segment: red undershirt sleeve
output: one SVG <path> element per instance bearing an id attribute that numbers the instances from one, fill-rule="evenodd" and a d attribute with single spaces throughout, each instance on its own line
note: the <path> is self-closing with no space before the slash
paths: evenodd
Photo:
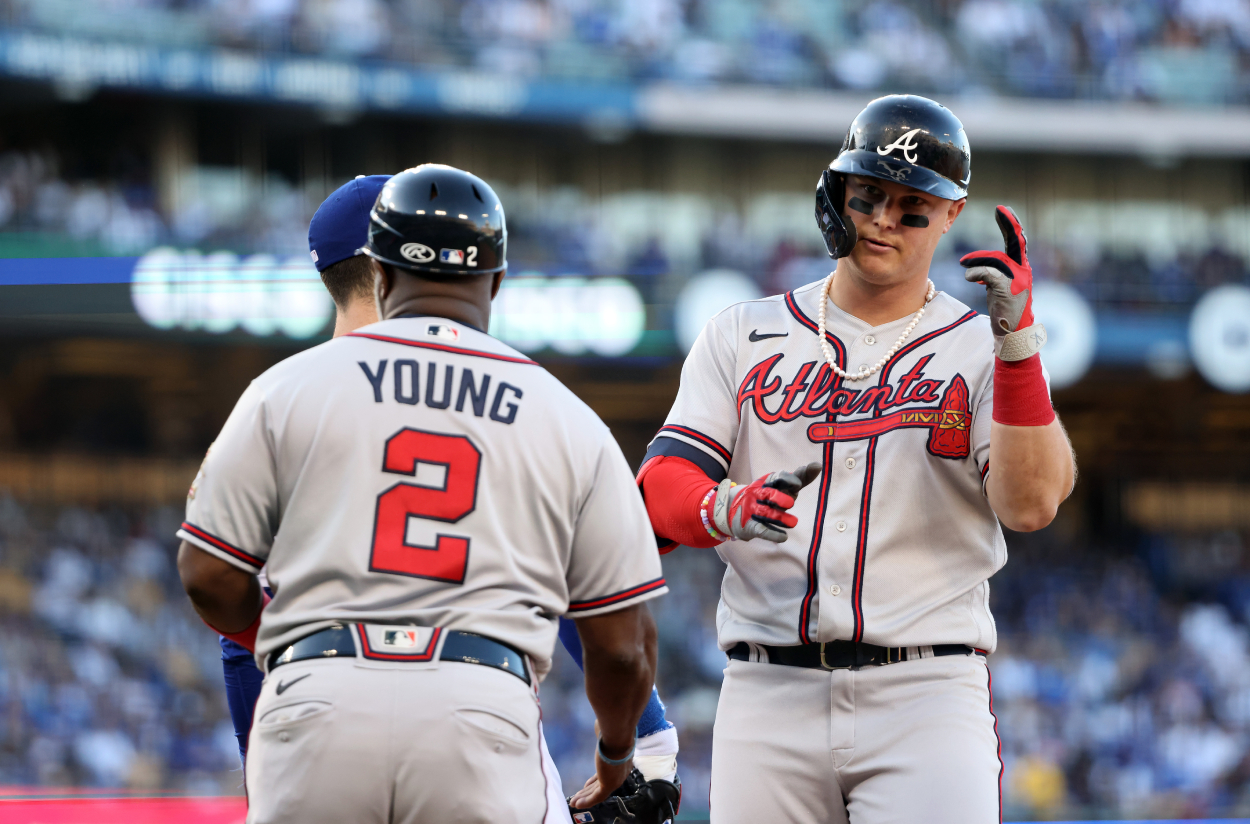
<path id="1" fill-rule="evenodd" d="M 704 497 L 716 484 L 694 463 L 685 459 L 671 456 L 657 456 L 646 462 L 639 472 L 637 481 L 643 495 L 653 531 L 657 536 L 682 545 L 700 548 L 710 548 L 721 543 L 710 535 L 703 525 L 700 513 L 700 505 Z"/>

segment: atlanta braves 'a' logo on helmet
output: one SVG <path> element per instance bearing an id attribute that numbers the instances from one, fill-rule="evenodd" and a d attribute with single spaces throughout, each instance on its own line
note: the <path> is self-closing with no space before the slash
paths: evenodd
<path id="1" fill-rule="evenodd" d="M 917 128 L 907 132 L 893 142 L 886 146 L 879 146 L 876 150 L 879 155 L 883 156 L 887 156 L 897 149 L 902 150 L 903 157 L 908 163 L 917 164 L 917 158 L 914 153 L 920 147 L 919 144 L 914 143 L 912 139 L 921 129 Z"/>

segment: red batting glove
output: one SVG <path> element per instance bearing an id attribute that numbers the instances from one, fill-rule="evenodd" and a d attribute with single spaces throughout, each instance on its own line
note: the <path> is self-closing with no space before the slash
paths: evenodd
<path id="1" fill-rule="evenodd" d="M 1027 240 L 1019 221 L 1009 207 L 998 205 L 995 216 L 1006 247 L 1006 252 L 992 251 L 976 251 L 960 258 L 960 264 L 969 270 L 965 274 L 967 281 L 983 283 L 988 289 L 988 307 L 995 336 L 1002 336 L 1033 326 L 1034 318 L 1031 305 L 1032 297 L 1032 271 L 1027 256 Z"/>
<path id="2" fill-rule="evenodd" d="M 783 529 L 797 526 L 797 519 L 786 511 L 795 504 L 795 497 L 802 488 L 809 484 L 820 474 L 821 464 L 813 462 L 792 472 L 779 471 L 759 478 L 745 487 L 734 487 L 727 479 L 721 482 L 709 504 L 715 529 L 723 536 L 745 541 L 760 538 L 779 543 L 786 541 L 787 534 Z"/>
<path id="3" fill-rule="evenodd" d="M 971 282 L 980 282 L 987 287 L 987 306 L 994 335 L 995 361 L 993 420 L 1015 426 L 1037 426 L 1049 424 L 1055 418 L 1038 353 L 1046 340 L 1045 327 L 1035 321 L 1032 309 L 1032 271 L 1027 256 L 1027 241 L 1020 223 L 1010 208 L 999 205 L 995 216 L 1006 246 L 1006 252 L 980 251 L 965 255 L 959 262 L 968 269 L 966 279 Z"/>

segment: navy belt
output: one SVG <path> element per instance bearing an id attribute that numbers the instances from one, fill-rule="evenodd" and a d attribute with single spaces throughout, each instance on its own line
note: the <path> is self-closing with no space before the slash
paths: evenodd
<path id="1" fill-rule="evenodd" d="M 439 660 L 477 664 L 500 669 L 518 677 L 527 684 L 532 683 L 525 656 L 511 647 L 493 639 L 467 632 L 448 630 L 443 633 L 444 639 Z M 330 658 L 341 656 L 355 657 L 357 653 L 356 641 L 350 628 L 340 625 L 335 625 L 304 637 L 270 655 L 268 665 L 270 671 L 285 664 L 304 660 Z"/>
<path id="2" fill-rule="evenodd" d="M 932 657 L 973 654 L 977 650 L 962 644 L 934 645 L 930 647 L 884 647 L 858 642 L 841 640 L 793 646 L 754 645 L 766 652 L 768 663 L 797 667 L 830 670 L 857 670 L 866 666 L 879 666 L 909 660 L 909 650 L 916 650 L 915 658 L 929 657 L 922 652 L 932 649 Z M 752 658 L 751 645 L 740 641 L 726 653 L 730 659 L 744 661 L 761 661 L 763 657 Z"/>

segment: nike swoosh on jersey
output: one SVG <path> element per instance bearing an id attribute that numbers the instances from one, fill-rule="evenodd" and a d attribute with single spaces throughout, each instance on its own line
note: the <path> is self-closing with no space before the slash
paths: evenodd
<path id="1" fill-rule="evenodd" d="M 788 336 L 788 333 L 781 333 L 759 334 L 757 330 L 753 330 L 749 335 L 749 341 L 754 342 L 758 342 L 766 339 L 780 337 Z"/>
<path id="2" fill-rule="evenodd" d="M 286 683 L 280 682 L 279 683 L 276 688 L 276 694 L 280 696 L 285 691 L 298 682 L 303 680 L 311 675 L 311 673 L 307 673 Z"/>

